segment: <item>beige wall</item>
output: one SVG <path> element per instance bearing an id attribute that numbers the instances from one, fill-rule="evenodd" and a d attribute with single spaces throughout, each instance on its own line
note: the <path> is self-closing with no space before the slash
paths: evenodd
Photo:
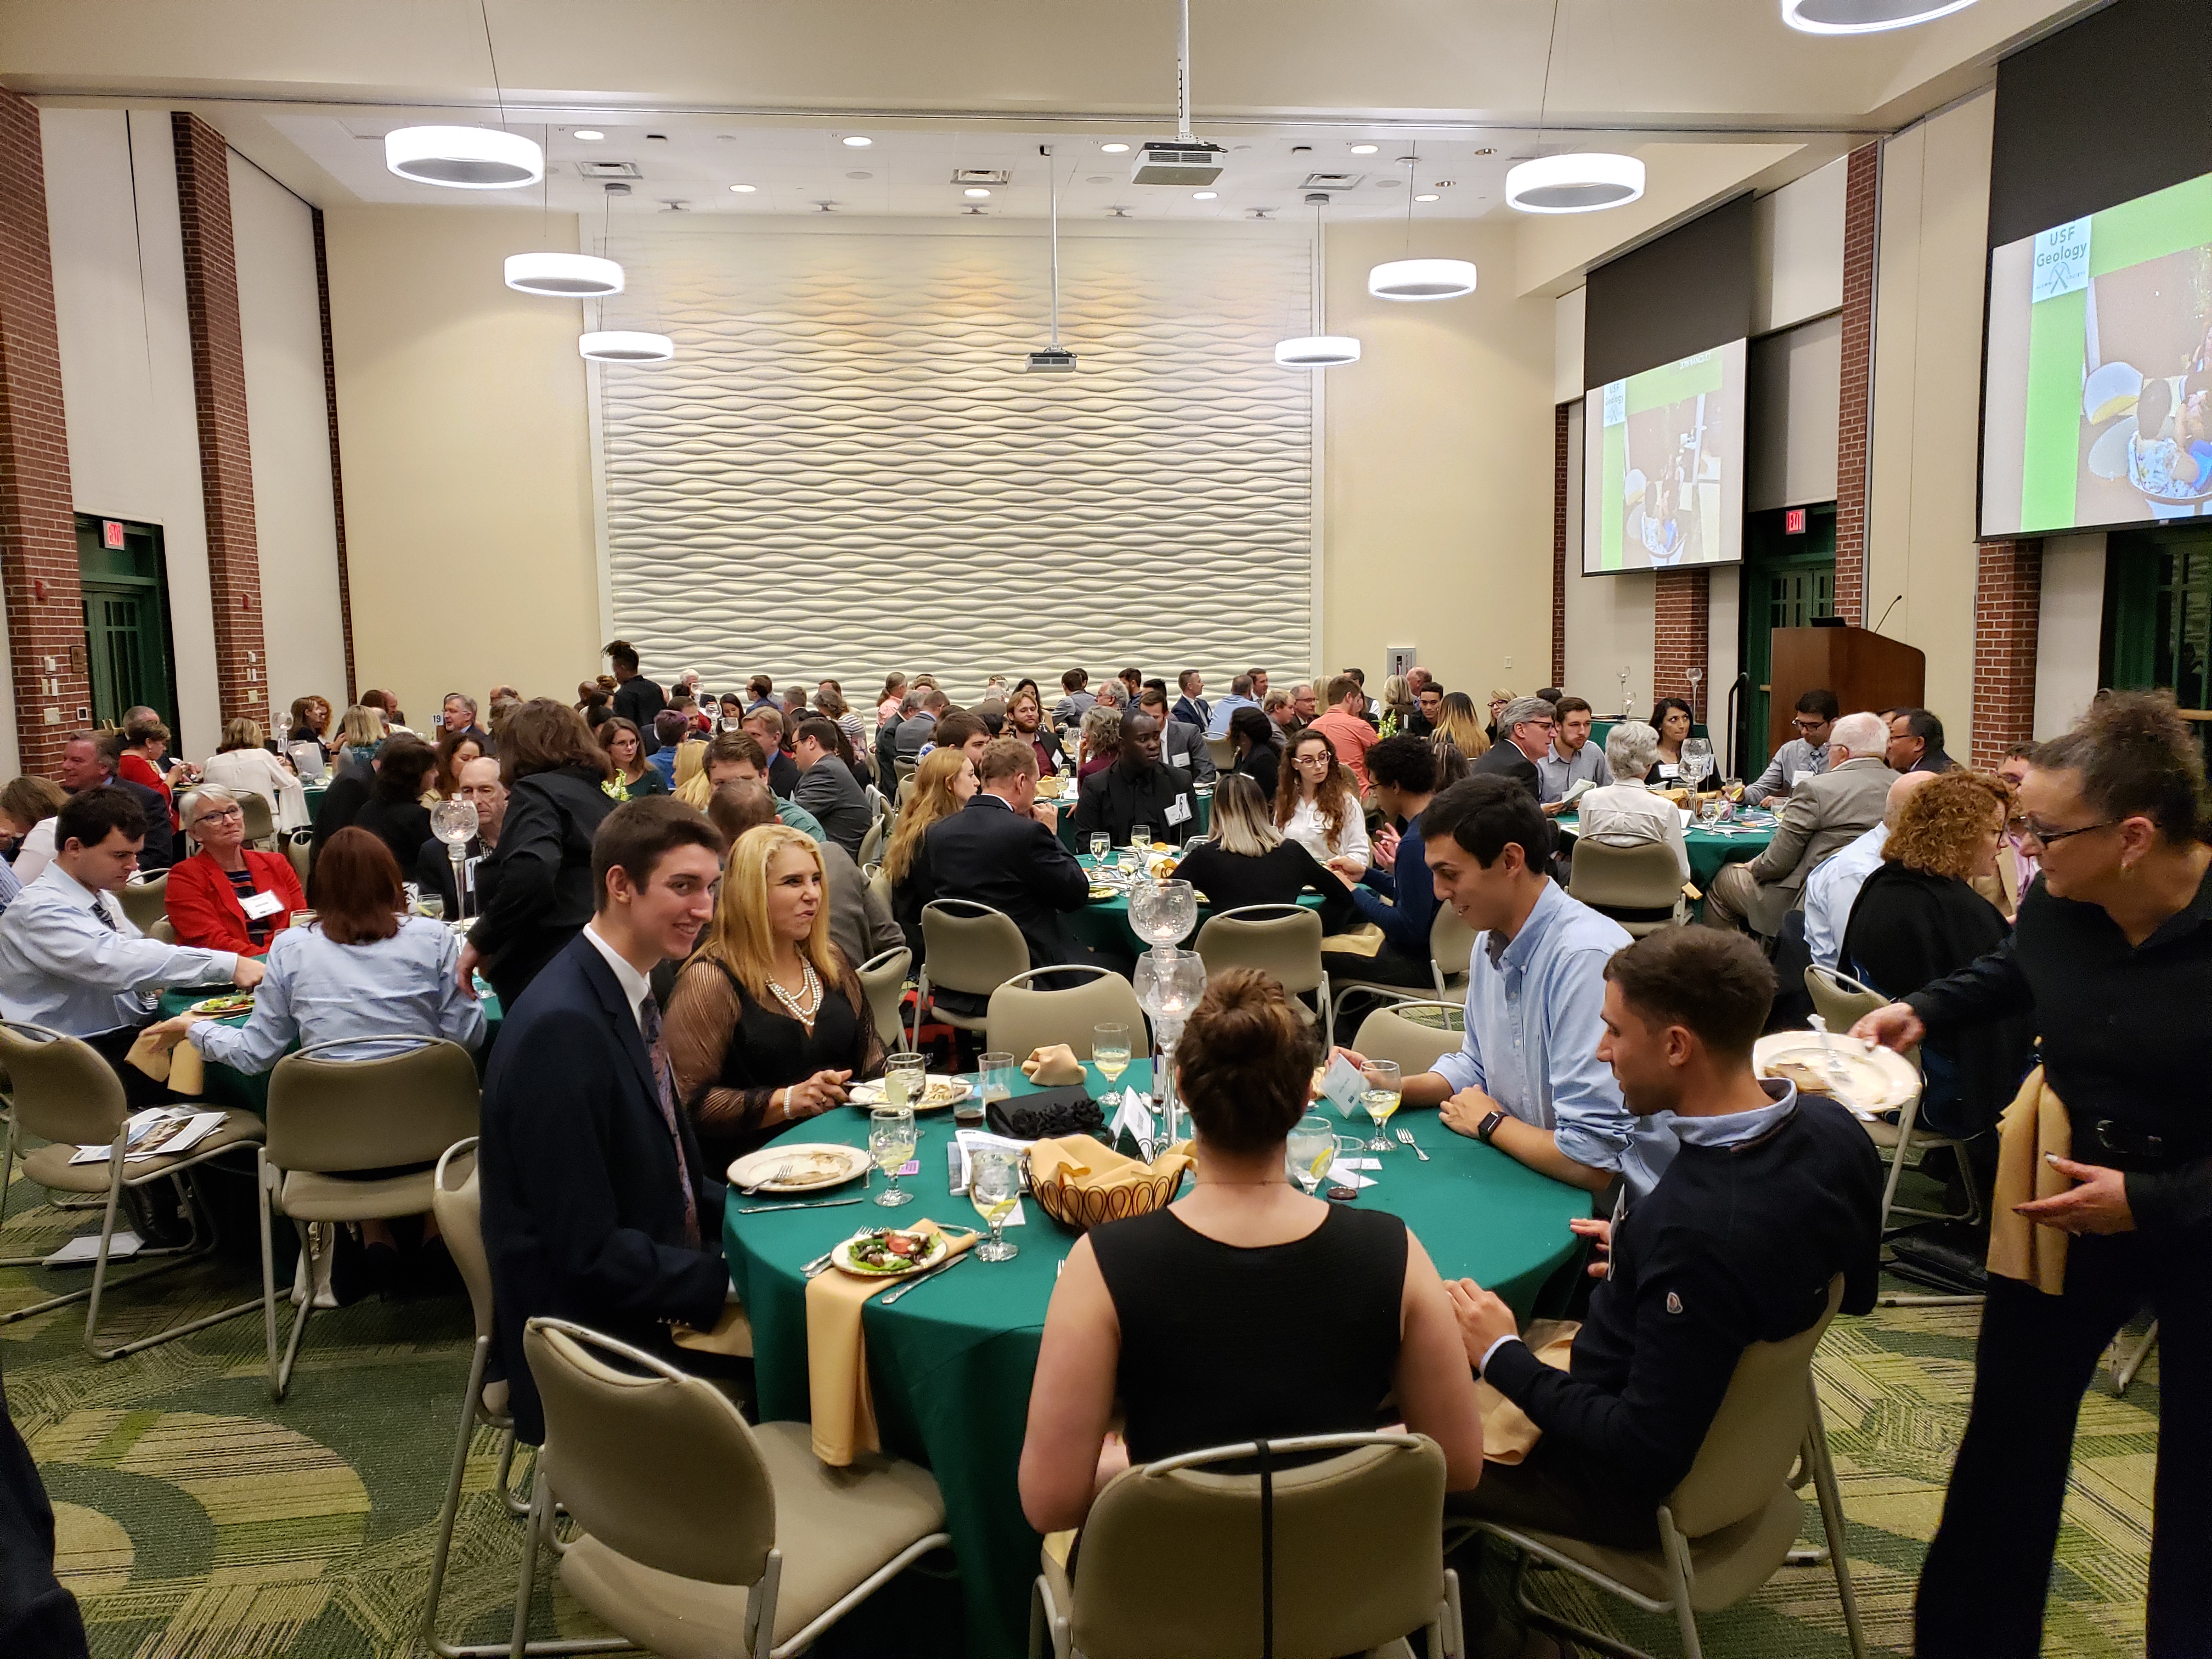
<path id="1" fill-rule="evenodd" d="M 1361 362 L 1327 372 L 1321 656 L 1328 671 L 1357 663 L 1375 680 L 1389 646 L 1410 643 L 1449 689 L 1506 684 L 1533 690 L 1549 678 L 1552 512 L 1553 305 L 1547 298 L 1515 296 L 1513 227 L 1429 222 L 1417 230 L 1416 255 L 1474 258 L 1481 275 L 1477 292 L 1464 299 L 1414 304 L 1373 300 L 1364 290 L 1370 265 L 1404 255 L 1402 224 L 1334 227 L 1328 236 L 1328 329 L 1362 339 Z"/>
<path id="2" fill-rule="evenodd" d="M 343 209 L 325 216 L 356 654 L 360 684 L 394 690 L 415 725 L 428 723 L 443 691 L 461 688 L 479 697 L 495 681 L 572 701 L 576 681 L 598 671 L 600 616 L 585 373 L 574 343 L 583 324 L 579 303 L 520 295 L 502 285 L 504 256 L 540 246 L 575 249 L 576 220 L 555 215 L 549 224 L 532 210 L 443 207 Z"/>
<path id="3" fill-rule="evenodd" d="M 1878 259 L 1866 591 L 1869 624 L 1896 604 L 1881 631 L 1921 648 L 1927 656 L 1926 703 L 1944 720 L 1949 752 L 1970 753 L 1979 391 L 1993 94 L 1983 94 L 1900 134 L 1885 144 Z"/>

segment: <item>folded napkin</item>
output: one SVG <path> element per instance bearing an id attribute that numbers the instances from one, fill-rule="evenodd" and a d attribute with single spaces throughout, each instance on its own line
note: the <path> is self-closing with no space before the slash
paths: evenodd
<path id="1" fill-rule="evenodd" d="M 1088 1136 L 1037 1140 L 1029 1150 L 1031 1188 L 1056 1181 L 1078 1189 L 1103 1190 L 1145 1183 L 1170 1174 L 1180 1176 L 1193 1162 L 1181 1149 L 1170 1149 L 1148 1165 Z"/>
<path id="2" fill-rule="evenodd" d="M 2051 1166 L 2045 1154 L 2070 1158 L 2070 1120 L 2062 1101 L 2045 1083 L 2044 1069 L 2039 1066 L 2031 1072 L 2002 1117 L 1987 1265 L 1988 1272 L 2030 1285 L 2046 1295 L 2059 1296 L 2064 1288 L 2068 1235 L 2061 1230 L 2034 1223 L 2015 1212 L 2014 1206 L 2070 1190 L 2075 1182 Z"/>
<path id="3" fill-rule="evenodd" d="M 204 1066 L 200 1055 L 187 1036 L 168 1050 L 161 1048 L 149 1030 L 140 1033 L 125 1055 L 126 1061 L 155 1080 L 167 1083 L 173 1092 L 190 1097 L 200 1097 L 204 1088 Z"/>
<path id="4" fill-rule="evenodd" d="M 813 1451 L 825 1464 L 848 1467 L 857 1453 L 880 1450 L 881 1445 L 869 1382 L 861 1311 L 868 1298 L 892 1285 L 910 1282 L 912 1274 L 884 1279 L 860 1279 L 832 1267 L 809 1282 L 805 1294 Z M 977 1232 L 945 1230 L 925 1218 L 907 1230 L 916 1232 L 945 1231 L 951 1243 L 946 1261 L 971 1247 L 981 1237 Z"/>
<path id="5" fill-rule="evenodd" d="M 1371 922 L 1363 921 L 1346 932 L 1325 937 L 1322 943 L 1323 951 L 1353 954 L 1370 957 L 1379 954 L 1386 938 L 1378 926 Z"/>
<path id="6" fill-rule="evenodd" d="M 1542 1431 L 1518 1406 L 1486 1382 L 1478 1379 L 1476 1385 L 1482 1423 L 1485 1461 L 1510 1466 L 1522 1462 L 1539 1441 Z M 1569 1369 L 1572 1340 L 1580 1328 L 1580 1321 L 1534 1320 L 1522 1332 L 1522 1340 L 1543 1364 L 1562 1370 Z"/>
<path id="7" fill-rule="evenodd" d="M 721 1316 L 711 1330 L 702 1331 L 679 1322 L 673 1324 L 671 1331 L 677 1346 L 734 1358 L 752 1358 L 755 1352 L 753 1334 L 749 1317 L 742 1305 L 733 1300 L 726 1304 Z"/>
<path id="8" fill-rule="evenodd" d="M 1021 1066 L 1022 1072 L 1033 1083 L 1042 1087 L 1081 1084 L 1086 1079 L 1084 1068 L 1068 1044 L 1054 1044 L 1036 1048 Z"/>

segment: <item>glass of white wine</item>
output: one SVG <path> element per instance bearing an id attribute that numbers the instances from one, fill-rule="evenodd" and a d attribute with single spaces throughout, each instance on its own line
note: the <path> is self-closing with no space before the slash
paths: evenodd
<path id="1" fill-rule="evenodd" d="M 1367 1144 L 1368 1152 L 1379 1153 L 1392 1151 L 1394 1145 L 1385 1135 L 1384 1127 L 1401 1103 L 1401 1080 L 1400 1066 L 1394 1061 L 1372 1061 L 1366 1066 L 1361 1103 L 1376 1128 L 1375 1137 Z"/>
<path id="2" fill-rule="evenodd" d="M 895 1108 L 910 1108 L 921 1101 L 927 1087 L 927 1060 L 920 1054 L 902 1053 L 890 1055 L 886 1061 L 884 1080 L 884 1104 Z"/>
<path id="3" fill-rule="evenodd" d="M 872 1160 L 887 1178 L 887 1188 L 873 1200 L 878 1206 L 897 1207 L 913 1201 L 914 1194 L 897 1187 L 898 1173 L 914 1156 L 918 1142 L 914 1114 L 910 1107 L 885 1105 L 871 1110 L 868 1146 Z"/>
<path id="4" fill-rule="evenodd" d="M 1131 1055 L 1130 1034 L 1127 1024 L 1114 1023 L 1094 1026 L 1092 1046 L 1092 1063 L 1109 1084 L 1116 1084 L 1129 1065 Z M 1118 1090 L 1109 1090 L 1103 1103 L 1118 1107 L 1120 1101 Z"/>
<path id="5" fill-rule="evenodd" d="M 1018 1156 L 1004 1151 L 978 1148 L 969 1152 L 969 1195 L 977 1212 L 991 1227 L 991 1238 L 975 1247 L 976 1256 L 988 1263 L 1008 1261 L 1018 1254 L 1017 1247 L 1003 1240 L 1000 1231 L 1018 1204 L 1022 1182 Z"/>

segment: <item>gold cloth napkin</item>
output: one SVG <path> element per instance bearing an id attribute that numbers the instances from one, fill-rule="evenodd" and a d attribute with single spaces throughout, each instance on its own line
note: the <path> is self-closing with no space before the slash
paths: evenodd
<path id="1" fill-rule="evenodd" d="M 754 1338 L 748 1314 L 740 1304 L 731 1300 L 711 1330 L 702 1331 L 678 1321 L 672 1327 L 672 1334 L 676 1345 L 683 1348 L 735 1358 L 754 1357 Z"/>
<path id="2" fill-rule="evenodd" d="M 1371 957 L 1378 954 L 1386 939 L 1379 927 L 1371 922 L 1364 921 L 1344 933 L 1324 937 L 1321 946 L 1325 952 L 1341 952 Z"/>
<path id="3" fill-rule="evenodd" d="M 1485 1462 L 1514 1466 L 1522 1462 L 1540 1440 L 1542 1431 L 1518 1406 L 1486 1382 L 1478 1378 L 1476 1385 L 1483 1431 Z M 1571 1344 L 1581 1326 L 1578 1321 L 1534 1320 L 1522 1334 L 1522 1339 L 1541 1362 L 1562 1371 L 1569 1369 Z"/>
<path id="4" fill-rule="evenodd" d="M 1036 1048 L 1021 1066 L 1024 1074 L 1033 1083 L 1042 1088 L 1082 1084 L 1086 1078 L 1083 1066 L 1074 1056 L 1071 1045 L 1054 1044 Z"/>
<path id="5" fill-rule="evenodd" d="M 861 1279 L 831 1266 L 808 1283 L 805 1294 L 813 1451 L 823 1462 L 836 1467 L 848 1467 L 857 1452 L 879 1450 L 881 1445 L 869 1382 L 861 1309 L 870 1297 L 890 1286 L 911 1281 L 912 1274 L 884 1279 Z M 951 1243 L 945 1261 L 970 1248 L 981 1236 L 975 1231 L 953 1232 L 925 1218 L 908 1231 L 921 1233 L 944 1231 Z"/>
<path id="6" fill-rule="evenodd" d="M 201 1097 L 204 1087 L 204 1067 L 203 1059 L 186 1036 L 169 1050 L 159 1048 L 148 1029 L 135 1040 L 125 1057 L 127 1062 L 156 1081 L 167 1082 L 173 1092 L 189 1097 Z"/>
<path id="7" fill-rule="evenodd" d="M 2077 1183 L 2050 1165 L 2045 1154 L 2070 1158 L 2070 1121 L 2063 1103 L 2045 1082 L 2040 1065 L 2030 1073 L 2001 1119 L 1998 1163 L 1995 1182 L 1987 1266 L 1989 1272 L 2027 1284 L 2047 1295 L 2060 1295 L 2064 1286 L 2068 1235 L 2061 1230 L 2032 1222 L 2015 1212 L 2015 1205 L 2069 1191 Z"/>

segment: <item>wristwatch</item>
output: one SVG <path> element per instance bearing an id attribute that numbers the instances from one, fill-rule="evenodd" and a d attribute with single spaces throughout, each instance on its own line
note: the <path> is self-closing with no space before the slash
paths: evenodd
<path id="1" fill-rule="evenodd" d="M 1504 1109 L 1494 1109 L 1483 1118 L 1477 1128 L 1476 1138 L 1484 1144 L 1491 1144 L 1495 1132 L 1500 1124 L 1510 1115 Z"/>

